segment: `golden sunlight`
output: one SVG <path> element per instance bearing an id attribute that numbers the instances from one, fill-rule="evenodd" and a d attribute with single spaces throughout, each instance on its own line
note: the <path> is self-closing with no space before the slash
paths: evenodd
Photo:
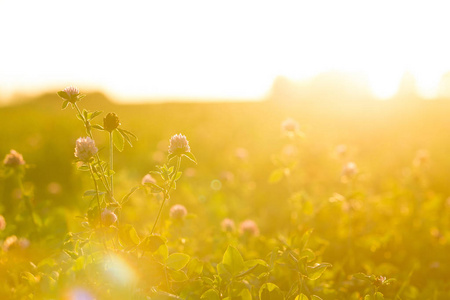
<path id="1" fill-rule="evenodd" d="M 3 42 L 0 54 L 0 98 L 7 98 L 17 93 L 28 94 L 73 84 L 85 89 L 98 89 L 120 101 L 140 101 L 151 98 L 225 99 L 261 99 L 268 93 L 275 78 L 281 75 L 297 80 L 309 78 L 327 71 L 357 72 L 366 76 L 373 94 L 379 98 L 387 98 L 395 94 L 403 74 L 408 71 L 415 76 L 419 93 L 425 97 L 435 97 L 442 76 L 450 70 L 450 43 L 446 37 L 446 28 L 450 28 L 450 20 L 446 15 L 450 7 L 446 1 L 415 2 L 407 1 L 247 1 L 229 1 L 225 3 L 210 1 L 191 1 L 159 2 L 135 1 L 126 6 L 119 2 L 82 0 L 75 4 L 54 0 L 28 1 L 24 10 L 22 1 L 0 1 L 0 36 Z"/>

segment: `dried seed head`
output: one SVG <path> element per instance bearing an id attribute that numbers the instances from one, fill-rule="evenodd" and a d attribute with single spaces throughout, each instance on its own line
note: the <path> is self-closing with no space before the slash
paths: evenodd
<path id="1" fill-rule="evenodd" d="M 108 113 L 104 119 L 103 120 L 103 126 L 106 131 L 111 132 L 117 128 L 121 125 L 120 121 L 118 117 L 115 113 Z"/>

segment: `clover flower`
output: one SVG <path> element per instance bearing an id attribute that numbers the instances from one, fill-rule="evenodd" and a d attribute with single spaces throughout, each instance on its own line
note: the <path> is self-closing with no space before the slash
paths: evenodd
<path id="1" fill-rule="evenodd" d="M 354 177 L 355 177 L 358 172 L 358 170 L 357 165 L 353 162 L 349 162 L 343 167 L 342 172 L 342 177 L 346 179 L 350 179 Z"/>
<path id="2" fill-rule="evenodd" d="M 4 230 L 6 226 L 6 222 L 4 217 L 1 215 L 0 216 L 0 231 L 3 231 Z"/>
<path id="3" fill-rule="evenodd" d="M 113 211 L 110 210 L 105 208 L 102 212 L 101 215 L 101 219 L 103 223 L 106 227 L 108 227 L 114 224 L 117 220 L 118 219 L 116 215 Z"/>
<path id="4" fill-rule="evenodd" d="M 25 165 L 25 162 L 22 155 L 16 151 L 12 149 L 11 149 L 9 154 L 6 155 L 4 159 L 3 164 L 8 167 L 17 167 L 23 165 Z"/>
<path id="5" fill-rule="evenodd" d="M 71 86 L 67 87 L 62 91 L 65 92 L 69 98 L 65 100 L 67 100 L 72 103 L 76 102 L 78 99 L 78 97 L 77 97 L 80 93 L 78 88 Z"/>
<path id="6" fill-rule="evenodd" d="M 190 148 L 189 143 L 185 136 L 180 133 L 181 134 L 176 134 L 171 137 L 169 147 L 169 154 L 173 154 L 178 155 L 184 154 L 190 152 Z"/>
<path id="7" fill-rule="evenodd" d="M 240 233 L 244 235 L 251 236 L 258 236 L 259 234 L 259 229 L 257 225 L 253 220 L 248 219 L 240 223 L 239 230 Z"/>
<path id="8" fill-rule="evenodd" d="M 28 248 L 30 244 L 29 240 L 25 238 L 22 238 L 18 239 L 17 236 L 13 235 L 8 237 L 4 240 L 2 247 L 3 251 L 7 252 L 10 251 L 17 249 L 23 249 L 21 250 Z"/>
<path id="9" fill-rule="evenodd" d="M 300 127 L 298 122 L 291 118 L 288 118 L 281 123 L 281 128 L 283 132 L 290 133 L 294 133 L 298 131 Z"/>
<path id="10" fill-rule="evenodd" d="M 98 151 L 97 147 L 95 145 L 95 141 L 93 140 L 89 137 L 82 138 L 80 137 L 76 142 L 75 152 L 74 155 L 79 159 L 84 162 L 89 162 L 89 161 Z"/>
<path id="11" fill-rule="evenodd" d="M 156 184 L 156 180 L 149 174 L 146 174 L 142 179 L 141 184 L 144 185 L 148 183 L 151 183 Z"/>
<path id="12" fill-rule="evenodd" d="M 121 125 L 120 121 L 118 117 L 115 113 L 108 113 L 104 119 L 103 120 L 103 126 L 106 131 L 111 132 L 117 128 Z"/>
<path id="13" fill-rule="evenodd" d="M 170 212 L 169 214 L 172 219 L 180 220 L 185 218 L 187 214 L 187 210 L 183 205 L 177 204 L 175 205 L 174 205 L 170 208 Z"/>
<path id="14" fill-rule="evenodd" d="M 221 227 L 224 232 L 231 232 L 235 230 L 235 224 L 233 220 L 228 218 L 224 218 L 221 223 Z"/>

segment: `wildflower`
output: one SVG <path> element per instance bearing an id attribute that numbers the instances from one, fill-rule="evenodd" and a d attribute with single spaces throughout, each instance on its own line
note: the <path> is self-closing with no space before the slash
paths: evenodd
<path id="1" fill-rule="evenodd" d="M 353 162 L 349 162 L 343 167 L 342 172 L 342 176 L 344 180 L 348 180 L 354 178 L 358 172 L 358 169 L 355 163 Z"/>
<path id="2" fill-rule="evenodd" d="M 6 238 L 3 243 L 2 248 L 5 252 L 17 249 L 23 249 L 21 250 L 28 248 L 30 243 L 28 239 L 24 238 L 22 238 L 18 239 L 17 236 L 13 235 Z"/>
<path id="3" fill-rule="evenodd" d="M 6 222 L 4 217 L 1 215 L 0 216 L 0 231 L 3 231 L 4 230 L 6 226 Z"/>
<path id="4" fill-rule="evenodd" d="M 222 220 L 221 225 L 222 230 L 226 232 L 231 232 L 235 230 L 235 224 L 233 220 L 228 218 L 226 218 Z"/>
<path id="5" fill-rule="evenodd" d="M 258 236 L 259 234 L 259 229 L 257 225 L 253 220 L 247 219 L 240 224 L 239 228 L 239 232 L 244 235 L 249 236 Z"/>
<path id="6" fill-rule="evenodd" d="M 72 86 L 68 86 L 70 87 L 66 87 L 62 92 L 64 93 L 58 93 L 59 96 L 65 100 L 66 100 L 71 103 L 74 103 L 79 100 L 78 97 L 80 93 L 78 88 Z"/>
<path id="7" fill-rule="evenodd" d="M 281 123 L 281 128 L 283 132 L 290 133 L 294 133 L 298 131 L 300 127 L 298 123 L 298 122 L 291 118 L 288 118 Z"/>
<path id="8" fill-rule="evenodd" d="M 142 179 L 141 184 L 144 185 L 148 183 L 151 183 L 156 184 L 156 180 L 149 174 L 146 174 Z"/>
<path id="9" fill-rule="evenodd" d="M 106 227 L 108 227 L 114 224 L 117 220 L 118 219 L 116 215 L 113 211 L 110 210 L 105 208 L 102 212 L 101 215 L 101 219 L 103 223 Z"/>
<path id="10" fill-rule="evenodd" d="M 16 151 L 12 149 L 11 149 L 9 154 L 6 155 L 4 160 L 3 163 L 5 166 L 10 167 L 17 167 L 23 165 L 25 165 L 25 162 L 22 155 Z"/>
<path id="11" fill-rule="evenodd" d="M 181 134 L 176 134 L 171 137 L 169 147 L 169 154 L 181 155 L 190 152 L 189 142 L 188 141 L 185 136 L 180 133 Z"/>
<path id="12" fill-rule="evenodd" d="M 95 141 L 93 140 L 89 137 L 82 138 L 80 137 L 76 142 L 75 152 L 74 155 L 79 159 L 84 162 L 89 162 L 89 161 L 98 151 L 97 147 L 95 145 Z"/>
<path id="13" fill-rule="evenodd" d="M 121 125 L 120 121 L 118 117 L 115 113 L 108 113 L 104 119 L 103 120 L 103 126 L 105 130 L 111 132 Z"/>
<path id="14" fill-rule="evenodd" d="M 173 219 L 180 220 L 185 218 L 187 214 L 187 210 L 183 205 L 177 204 L 175 205 L 173 205 L 170 209 L 170 217 Z"/>

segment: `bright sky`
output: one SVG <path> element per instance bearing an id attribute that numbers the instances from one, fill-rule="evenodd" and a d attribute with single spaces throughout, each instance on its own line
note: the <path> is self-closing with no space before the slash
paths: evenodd
<path id="1" fill-rule="evenodd" d="M 259 98 L 267 94 L 275 78 L 282 75 L 295 79 L 304 79 L 322 72 L 333 70 L 362 73 L 367 76 L 374 93 L 383 98 L 395 93 L 398 82 L 406 70 L 415 76 L 422 95 L 432 96 L 442 75 L 450 70 L 450 1 L 413 1 L 315 0 L 299 1 L 191 0 L 173 1 L 51 0 L 0 0 L 0 98 L 6 98 L 17 92 L 24 94 L 52 89 L 56 91 L 70 85 L 78 86 L 81 91 L 98 88 L 119 100 L 136 100 L 150 97 L 231 98 Z"/>

